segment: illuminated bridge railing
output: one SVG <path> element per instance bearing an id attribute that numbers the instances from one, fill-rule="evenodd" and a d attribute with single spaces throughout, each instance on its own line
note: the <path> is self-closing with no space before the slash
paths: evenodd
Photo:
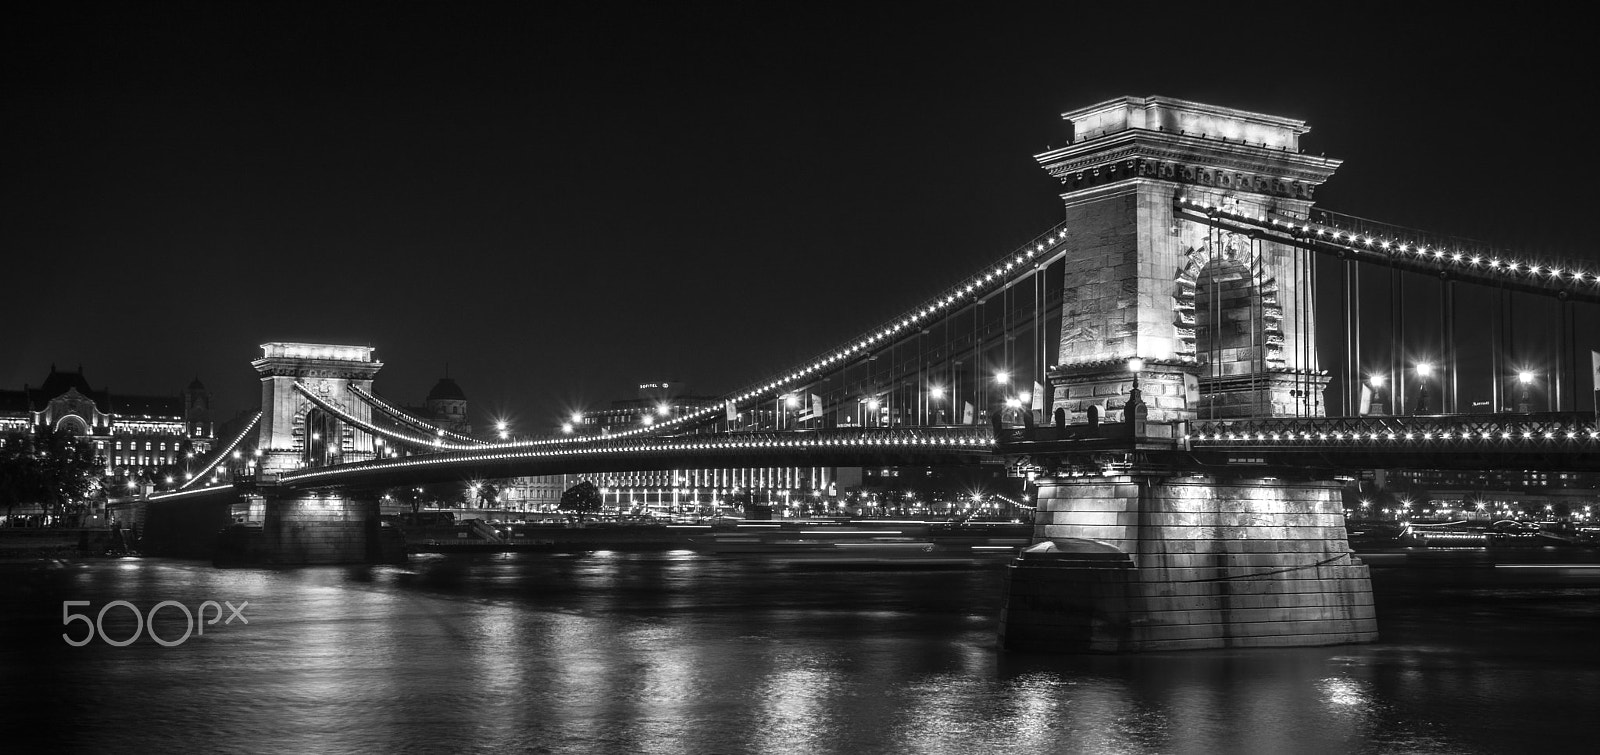
<path id="1" fill-rule="evenodd" d="M 1336 418 L 1272 418 L 1225 420 L 1200 420 L 1191 423 L 1185 439 L 1193 449 L 1346 449 L 1437 452 L 1455 449 L 1523 454 L 1544 451 L 1575 453 L 1600 451 L 1600 432 L 1592 414 L 1543 413 L 1510 415 L 1457 415 Z"/>
<path id="2" fill-rule="evenodd" d="M 387 474 L 408 479 L 466 469 L 493 470 L 485 474 L 515 476 L 518 470 L 550 470 L 569 463 L 575 469 L 594 469 L 610 463 L 672 462 L 680 460 L 697 464 L 760 465 L 763 459 L 776 459 L 785 464 L 805 464 L 808 459 L 825 460 L 832 466 L 853 458 L 867 464 L 886 456 L 909 458 L 932 457 L 988 458 L 995 442 L 991 428 L 978 426 L 808 431 L 778 431 L 710 436 L 697 435 L 607 440 L 556 448 L 498 447 L 422 454 L 401 458 L 308 469 L 285 474 L 283 484 L 302 486 L 337 485 L 348 479 L 371 483 Z"/>

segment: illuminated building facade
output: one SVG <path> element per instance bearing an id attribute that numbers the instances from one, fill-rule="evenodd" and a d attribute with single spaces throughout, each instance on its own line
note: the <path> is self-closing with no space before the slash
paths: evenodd
<path id="1" fill-rule="evenodd" d="M 635 429 L 719 406 L 721 401 L 715 397 L 687 395 L 684 384 L 676 382 L 640 383 L 637 398 L 615 401 L 606 409 L 581 413 L 574 431 L 582 434 L 597 435 Z"/>
<path id="2" fill-rule="evenodd" d="M 170 396 L 123 395 L 90 386 L 81 369 L 73 373 L 53 367 L 40 387 L 25 386 L 20 390 L 0 390 L 0 432 L 35 432 L 38 428 L 63 429 L 92 444 L 107 476 L 141 478 L 157 482 L 156 477 L 181 475 L 192 460 L 210 450 L 216 441 L 209 393 L 197 378 L 178 394 Z"/>
<path id="3" fill-rule="evenodd" d="M 626 513 L 701 515 L 727 512 L 736 502 L 753 504 L 777 516 L 877 515 L 942 516 L 999 504 L 993 496 L 1007 491 L 1020 498 L 999 468 L 979 470 L 908 467 L 781 466 L 615 472 L 581 475 L 599 487 L 606 508 Z M 647 427 L 661 421 L 723 407 L 721 398 L 689 395 L 681 383 L 657 382 L 641 384 L 636 398 L 612 402 L 608 408 L 580 413 L 572 418 L 569 431 L 587 435 L 607 435 Z M 796 401 L 743 410 L 734 421 L 736 427 L 753 431 L 821 427 L 823 421 Z M 889 423 L 887 409 L 882 417 L 838 417 L 838 425 Z"/>
<path id="4" fill-rule="evenodd" d="M 1500 518 L 1569 518 L 1575 521 L 1592 521 L 1600 503 L 1600 474 L 1538 470 L 1395 470 L 1374 470 L 1374 481 L 1379 489 L 1394 488 L 1393 503 L 1365 498 L 1355 502 L 1357 516 L 1383 517 L 1387 506 L 1389 516 Z"/>

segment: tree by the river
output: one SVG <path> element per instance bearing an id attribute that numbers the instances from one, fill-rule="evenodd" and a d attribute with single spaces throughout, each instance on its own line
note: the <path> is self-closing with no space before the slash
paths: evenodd
<path id="1" fill-rule="evenodd" d="M 0 504 L 4 504 L 8 518 L 18 505 L 37 504 L 46 515 L 55 515 L 82 508 L 100 468 L 91 444 L 62 429 L 39 428 L 35 433 L 13 433 L 6 435 L 0 443 Z"/>
<path id="2" fill-rule="evenodd" d="M 592 482 L 587 480 L 579 482 L 563 492 L 560 501 L 560 510 L 576 512 L 579 517 L 579 522 L 582 523 L 586 514 L 595 513 L 601 511 L 603 500 L 600 492 Z"/>

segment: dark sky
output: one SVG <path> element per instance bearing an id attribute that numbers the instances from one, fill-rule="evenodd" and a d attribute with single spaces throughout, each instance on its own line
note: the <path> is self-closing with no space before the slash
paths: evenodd
<path id="1" fill-rule="evenodd" d="M 549 428 L 571 408 L 630 397 L 637 382 L 671 378 L 717 394 L 829 347 L 939 290 L 1060 219 L 1058 191 L 1031 156 L 1065 140 L 1060 112 L 1120 95 L 1167 95 L 1309 120 L 1308 149 L 1347 161 L 1318 197 L 1321 207 L 1384 221 L 1594 260 L 1593 27 L 1573 17 L 1405 17 L 1333 4 L 1300 16 L 1222 9 L 1176 15 L 1141 3 L 1002 11 L 896 6 L 582 4 L 591 11 L 497 13 L 471 4 L 65 4 L 4 18 L 1 267 L 6 317 L 0 332 L 0 387 L 42 382 L 51 364 L 82 366 L 93 384 L 124 393 L 174 394 L 198 374 L 227 412 L 255 405 L 258 344 L 278 339 L 372 344 L 384 362 L 379 392 L 416 404 L 447 366 L 481 415 L 509 414 L 523 430 Z"/>

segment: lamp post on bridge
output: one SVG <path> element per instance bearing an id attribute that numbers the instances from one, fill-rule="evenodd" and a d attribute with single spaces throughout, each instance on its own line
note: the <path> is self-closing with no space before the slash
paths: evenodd
<path id="1" fill-rule="evenodd" d="M 1366 414 L 1381 415 L 1388 415 L 1388 404 L 1383 399 L 1383 391 L 1386 381 L 1386 376 L 1382 374 L 1373 374 L 1368 376 L 1368 389 L 1369 393 Z"/>
<path id="2" fill-rule="evenodd" d="M 1428 379 L 1432 372 L 1432 365 L 1426 361 L 1416 364 L 1415 369 L 1419 379 L 1419 392 L 1418 403 L 1414 410 L 1413 414 L 1429 414 L 1428 401 L 1429 397 L 1428 388 Z"/>
<path id="3" fill-rule="evenodd" d="M 1530 387 L 1534 381 L 1536 375 L 1527 369 L 1518 372 L 1519 393 L 1516 406 L 1518 413 L 1532 413 L 1531 392 Z"/>

